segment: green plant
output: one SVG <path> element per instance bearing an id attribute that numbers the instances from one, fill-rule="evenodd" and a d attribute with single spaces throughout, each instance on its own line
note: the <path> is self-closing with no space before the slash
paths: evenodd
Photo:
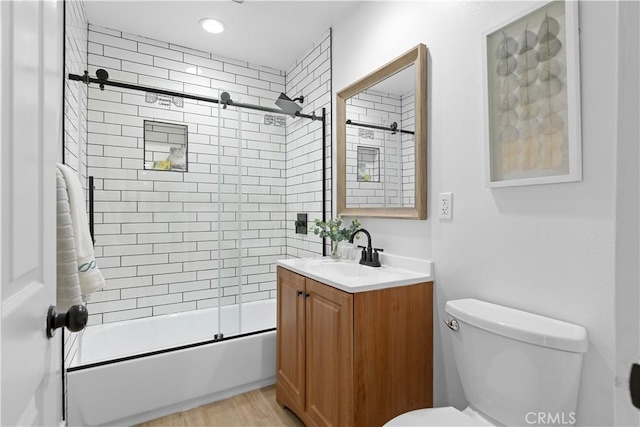
<path id="1" fill-rule="evenodd" d="M 361 224 L 357 218 L 353 220 L 348 228 L 342 226 L 342 218 L 339 216 L 325 222 L 315 218 L 313 230 L 314 234 L 322 238 L 328 238 L 332 241 L 337 243 L 344 240 L 349 240 L 354 231 L 360 228 Z"/>

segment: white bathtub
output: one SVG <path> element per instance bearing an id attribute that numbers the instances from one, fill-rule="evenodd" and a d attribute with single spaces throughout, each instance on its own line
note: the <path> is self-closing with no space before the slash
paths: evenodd
<path id="1" fill-rule="evenodd" d="M 221 313 L 221 329 L 226 339 L 222 341 L 200 344 L 211 340 L 218 331 L 218 314 L 216 308 L 88 327 L 82 338 L 77 356 L 67 374 L 68 422 L 71 426 L 131 425 L 195 407 L 275 383 L 275 330 L 228 339 L 230 336 L 275 328 L 276 320 L 275 300 L 245 303 L 242 308 L 242 324 L 238 325 L 237 306 L 223 306 Z"/>

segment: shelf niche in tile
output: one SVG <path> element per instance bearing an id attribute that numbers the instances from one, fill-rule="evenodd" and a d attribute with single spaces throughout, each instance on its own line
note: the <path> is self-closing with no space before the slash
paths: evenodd
<path id="1" fill-rule="evenodd" d="M 380 182 L 380 148 L 364 146 L 359 145 L 357 148 L 357 162 L 358 166 L 357 173 L 357 182 Z"/>
<path id="2" fill-rule="evenodd" d="M 144 120 L 144 169 L 168 171 L 174 171 L 187 172 L 187 149 L 188 127 L 184 125 L 146 120 Z"/>

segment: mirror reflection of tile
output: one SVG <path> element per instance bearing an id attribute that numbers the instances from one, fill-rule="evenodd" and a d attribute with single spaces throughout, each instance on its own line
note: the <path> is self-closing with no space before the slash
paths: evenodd
<path id="1" fill-rule="evenodd" d="M 415 148 L 413 135 L 389 131 L 366 129 L 355 124 L 347 127 L 347 207 L 398 207 L 414 205 L 415 177 L 414 152 Z M 399 75 L 394 76 L 394 93 L 378 91 L 379 88 L 390 90 L 391 86 L 386 80 L 349 98 L 346 103 L 347 117 L 355 122 L 389 128 L 391 123 L 398 123 L 400 129 L 415 130 L 414 119 L 415 92 L 408 76 L 413 77 L 412 67 L 402 73 L 403 79 L 398 79 Z"/>

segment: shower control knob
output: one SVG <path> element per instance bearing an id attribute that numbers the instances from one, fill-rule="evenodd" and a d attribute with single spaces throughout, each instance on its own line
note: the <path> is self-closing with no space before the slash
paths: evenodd
<path id="1" fill-rule="evenodd" d="M 55 333 L 55 329 L 65 326 L 70 332 L 78 332 L 84 329 L 88 320 L 88 309 L 83 305 L 75 305 L 69 308 L 68 312 L 59 313 L 54 305 L 49 307 L 47 315 L 47 322 L 46 331 L 48 338 L 52 338 Z"/>

